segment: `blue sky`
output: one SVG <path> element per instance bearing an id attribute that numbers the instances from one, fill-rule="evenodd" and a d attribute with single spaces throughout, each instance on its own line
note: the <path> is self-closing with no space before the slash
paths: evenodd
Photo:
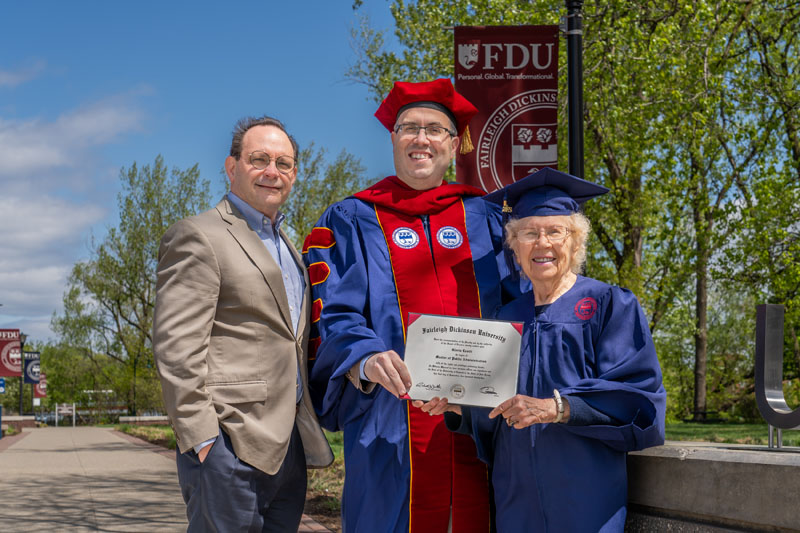
<path id="1" fill-rule="evenodd" d="M 344 149 L 360 158 L 371 178 L 393 173 L 389 135 L 373 116 L 376 104 L 364 86 L 345 81 L 345 72 L 356 60 L 349 31 L 358 24 L 351 0 L 280 1 L 179 2 L 39 1 L 0 3 L 0 305 L 0 328 L 19 328 L 37 342 L 53 339 L 49 324 L 53 311 L 60 311 L 68 274 L 76 261 L 89 257 L 90 237 L 102 238 L 107 227 L 115 224 L 120 168 L 151 163 L 161 153 L 170 167 L 186 168 L 198 162 L 202 177 L 211 181 L 215 199 L 223 193 L 222 164 L 229 148 L 231 127 L 241 116 L 269 114 L 281 119 L 303 148 L 312 142 L 327 149 L 331 158 Z M 377 29 L 391 29 L 393 23 L 386 0 L 372 0 L 360 9 Z"/>

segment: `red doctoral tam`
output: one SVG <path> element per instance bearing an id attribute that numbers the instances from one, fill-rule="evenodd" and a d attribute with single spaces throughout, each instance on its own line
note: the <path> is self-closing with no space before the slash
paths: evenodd
<path id="1" fill-rule="evenodd" d="M 433 102 L 444 106 L 450 113 L 455 120 L 459 136 L 463 135 L 468 123 L 477 112 L 477 108 L 455 90 L 450 80 L 445 78 L 441 78 L 433 81 L 416 83 L 412 82 L 395 82 L 392 89 L 383 101 L 374 115 L 389 131 L 393 131 L 398 113 L 405 106 L 419 102 Z"/>

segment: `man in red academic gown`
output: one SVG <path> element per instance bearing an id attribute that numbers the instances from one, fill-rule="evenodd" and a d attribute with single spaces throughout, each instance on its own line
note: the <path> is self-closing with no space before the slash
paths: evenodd
<path id="1" fill-rule="evenodd" d="M 303 251 L 310 276 L 314 300 L 312 319 L 316 326 L 309 344 L 318 348 L 310 356 L 310 387 L 321 422 L 329 430 L 343 430 L 346 474 L 342 500 L 344 532 L 459 532 L 488 532 L 490 527 L 487 473 L 469 437 L 448 432 L 440 416 L 429 416 L 402 399 L 413 382 L 403 360 L 409 312 L 488 318 L 501 303 L 501 281 L 507 268 L 503 259 L 499 208 L 480 199 L 484 192 L 469 186 L 444 182 L 444 176 L 459 147 L 471 149 L 466 125 L 477 110 L 444 79 L 421 83 L 397 82 L 374 115 L 391 133 L 396 176 L 390 176 L 371 187 L 328 208 L 306 240 Z"/>

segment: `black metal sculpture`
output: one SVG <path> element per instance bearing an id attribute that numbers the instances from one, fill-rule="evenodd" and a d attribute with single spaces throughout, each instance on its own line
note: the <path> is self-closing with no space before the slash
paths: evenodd
<path id="1" fill-rule="evenodd" d="M 782 384 L 783 378 L 783 345 L 784 309 L 782 305 L 769 304 L 757 305 L 756 338 L 755 365 L 755 385 L 757 405 L 760 412 L 769 425 L 769 447 L 773 448 L 773 428 L 778 428 L 778 448 L 781 448 L 781 429 L 800 429 L 800 408 L 792 410 L 787 403 L 784 396 Z"/>

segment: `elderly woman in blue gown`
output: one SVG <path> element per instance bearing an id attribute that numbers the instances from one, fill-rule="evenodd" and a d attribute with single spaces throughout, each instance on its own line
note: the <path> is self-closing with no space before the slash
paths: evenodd
<path id="1" fill-rule="evenodd" d="M 498 532 L 532 532 L 623 531 L 626 517 L 627 488 L 626 453 L 663 443 L 666 394 L 648 323 L 635 296 L 629 291 L 581 275 L 590 223 L 578 210 L 581 203 L 608 191 L 604 187 L 546 168 L 486 197 L 490 201 L 511 206 L 511 219 L 506 225 L 506 240 L 524 274 L 531 282 L 533 289 L 500 309 L 496 319 L 524 322 L 517 394 L 492 410 L 447 404 L 447 399 L 413 403 L 434 415 L 444 412 L 449 429 L 473 435 L 480 457 L 491 465 Z"/>

